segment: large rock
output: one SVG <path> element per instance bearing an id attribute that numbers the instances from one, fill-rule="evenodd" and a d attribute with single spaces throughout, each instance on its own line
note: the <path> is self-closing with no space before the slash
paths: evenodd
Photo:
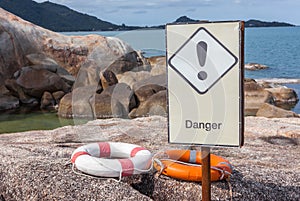
<path id="1" fill-rule="evenodd" d="M 127 85 L 123 83 L 120 83 L 115 85 L 107 87 L 102 93 L 98 94 L 95 94 L 90 100 L 91 107 L 93 108 L 94 116 L 97 118 L 106 118 L 119 117 L 128 118 L 128 115 L 131 110 L 135 107 L 136 107 L 136 102 L 134 94 L 131 88 Z"/>
<path id="2" fill-rule="evenodd" d="M 167 87 L 167 82 L 166 75 L 164 74 L 162 75 L 152 76 L 148 78 L 137 82 L 133 85 L 133 89 L 139 101 L 142 102 L 146 100 L 154 94 L 162 90 L 165 90 Z"/>
<path id="3" fill-rule="evenodd" d="M 77 36 L 68 36 L 50 31 L 34 25 L 0 8 L 0 84 L 3 84 L 6 79 L 11 78 L 15 72 L 24 66 L 40 64 L 42 65 L 57 64 L 65 69 L 74 76 L 76 76 L 81 73 L 76 80 L 79 86 L 84 86 L 98 84 L 100 72 L 108 68 L 114 69 L 129 70 L 141 64 L 134 50 L 127 44 L 117 38 L 109 37 L 104 37 L 99 35 Z"/>
<path id="4" fill-rule="evenodd" d="M 119 39 L 110 37 L 106 37 L 101 39 L 101 44 L 98 44 L 89 54 L 86 61 L 82 64 L 80 69 L 77 74 L 77 78 L 74 86 L 76 87 L 92 85 L 97 85 L 99 82 L 101 73 L 107 70 L 112 72 L 115 74 L 132 69 L 134 66 L 138 66 L 140 62 L 137 62 L 137 58 L 130 56 L 135 52 L 130 46 Z M 118 63 L 119 59 L 123 58 L 127 58 L 126 62 L 124 63 Z M 117 65 L 122 70 L 115 70 Z M 123 69 L 122 64 L 125 65 Z"/>
<path id="5" fill-rule="evenodd" d="M 132 88 L 134 87 L 135 83 L 149 78 L 151 77 L 151 73 L 147 71 L 143 71 L 135 72 L 130 71 L 122 74 L 118 74 L 117 76 L 119 84 L 120 83 L 125 83 L 131 87 Z"/>
<path id="6" fill-rule="evenodd" d="M 245 78 L 244 81 L 244 90 L 247 91 L 252 91 L 263 90 L 264 88 L 253 79 L 247 78 Z"/>
<path id="7" fill-rule="evenodd" d="M 154 76 L 164 74 L 166 74 L 166 68 L 167 70 L 166 63 L 166 57 L 164 56 L 155 56 L 148 59 L 148 60 L 152 68 L 151 71 L 151 75 Z"/>
<path id="8" fill-rule="evenodd" d="M 27 55 L 26 54 L 26 58 L 28 59 L 30 65 L 47 65 L 45 66 L 51 65 L 49 66 L 53 65 L 57 65 L 57 62 L 43 54 L 39 53 L 35 53 Z"/>
<path id="9" fill-rule="evenodd" d="M 174 179 L 160 174 L 155 171 L 151 171 L 145 174 L 128 177 L 123 177 L 121 181 L 117 182 L 111 179 L 100 179 L 73 173 L 71 165 L 67 163 L 70 159 L 72 152 L 78 147 L 88 143 L 106 141 L 133 143 L 144 147 L 159 159 L 165 156 L 159 153 L 169 149 L 184 149 L 190 146 L 170 145 L 168 141 L 168 125 L 167 118 L 155 116 L 156 117 L 140 118 L 133 120 L 116 119 L 96 120 L 80 126 L 69 126 L 50 131 L 34 131 L 10 134 L 0 134 L 0 200 L 13 200 L 17 201 L 32 200 L 62 200 L 66 201 L 81 200 L 106 200 L 110 201 L 117 200 L 163 200 L 167 201 L 180 200 L 201 200 L 201 182 L 187 182 Z M 245 146 L 239 149 L 211 149 L 212 153 L 227 159 L 235 167 L 229 181 L 211 182 L 211 200 L 299 200 L 300 170 L 297 166 L 300 162 L 299 155 L 299 145 L 295 138 L 277 134 L 294 133 L 300 130 L 300 119 L 291 118 L 287 119 L 272 119 L 253 117 L 246 117 L 245 122 Z"/>
<path id="10" fill-rule="evenodd" d="M 58 115 L 61 117 L 67 118 L 71 118 L 73 117 L 72 104 L 72 93 L 69 93 L 64 96 L 63 97 L 60 101 L 59 107 L 58 110 Z"/>
<path id="11" fill-rule="evenodd" d="M 153 95 L 159 92 L 160 91 L 165 90 L 167 89 L 163 86 L 162 86 L 155 84 L 147 84 L 149 85 L 142 86 L 139 88 L 135 90 L 135 94 L 140 102 L 142 102 L 146 101 Z"/>
<path id="12" fill-rule="evenodd" d="M 245 92 L 244 90 L 245 102 L 245 115 L 248 116 L 255 116 L 260 107 L 265 103 L 272 103 L 274 102 L 272 94 L 270 92 L 266 91 L 258 84 L 253 80 L 247 79 L 244 86 Z"/>
<path id="13" fill-rule="evenodd" d="M 10 92 L 6 87 L 5 85 L 0 85 L 0 95 L 9 95 L 10 93 Z"/>
<path id="14" fill-rule="evenodd" d="M 268 88 L 264 89 L 272 93 L 275 102 L 278 103 L 297 103 L 299 99 L 296 93 L 293 89 L 281 86 L 280 87 Z"/>
<path id="15" fill-rule="evenodd" d="M 102 74 L 101 72 L 100 79 L 102 88 L 105 89 L 118 83 L 118 80 L 116 76 L 113 72 L 109 70 L 105 70 Z"/>
<path id="16" fill-rule="evenodd" d="M 111 72 L 122 73 L 144 65 L 139 55 L 127 44 L 117 38 L 109 37 L 104 37 L 99 35 L 79 36 L 68 36 L 56 33 L 31 24 L 12 14 L 0 8 L 0 22 L 1 26 L 0 31 L 0 84 L 2 85 L 4 81 L 13 77 L 15 81 L 7 81 L 8 89 L 13 93 L 19 97 L 22 103 L 29 103 L 33 101 L 32 97 L 36 98 L 35 102 L 40 100 L 45 91 L 52 93 L 58 91 L 69 92 L 70 88 L 74 84 L 74 89 L 87 86 L 95 86 L 99 84 L 102 73 L 107 69 L 111 69 Z M 108 85 L 113 85 L 112 80 L 108 80 Z M 79 110 L 78 114 L 85 114 Z M 72 76 L 69 73 L 76 77 L 76 81 Z"/>
<path id="17" fill-rule="evenodd" d="M 41 97 L 41 102 L 40 107 L 41 109 L 52 108 L 54 107 L 56 103 L 54 98 L 51 93 L 46 91 L 45 93 L 44 91 L 42 98 Z"/>
<path id="18" fill-rule="evenodd" d="M 254 71 L 257 70 L 261 70 L 269 68 L 268 66 L 262 64 L 254 63 L 247 63 L 249 64 L 245 64 L 245 69 L 248 70 Z"/>
<path id="19" fill-rule="evenodd" d="M 63 91 L 66 93 L 70 91 L 71 87 L 64 82 L 62 78 L 55 73 L 49 71 L 44 69 L 37 69 L 29 67 L 24 67 L 19 71 L 19 75 L 16 79 L 16 83 L 20 86 L 21 86 L 24 92 L 30 96 L 36 97 L 37 98 L 41 98 L 43 94 L 45 91 L 52 92 L 59 91 Z"/>
<path id="20" fill-rule="evenodd" d="M 53 93 L 52 94 L 52 95 L 57 105 L 58 103 L 59 105 L 59 103 L 61 99 L 65 94 L 65 92 L 61 91 L 57 91 Z"/>
<path id="21" fill-rule="evenodd" d="M 274 102 L 273 97 L 271 93 L 264 90 L 260 90 L 256 91 L 245 91 L 245 115 L 248 116 L 255 116 L 260 107 L 265 103 L 272 103 Z"/>
<path id="22" fill-rule="evenodd" d="M 119 83 L 108 87 L 99 93 L 97 93 L 97 86 L 90 86 L 80 87 L 75 89 L 70 93 L 66 95 L 61 99 L 58 111 L 58 115 L 62 117 L 77 117 L 100 118 L 104 118 L 121 117 L 128 118 L 128 113 L 137 105 L 134 94 L 131 88 L 127 85 L 123 83 Z"/>
<path id="23" fill-rule="evenodd" d="M 107 91 L 104 91 L 100 94 L 96 94 L 90 99 L 90 103 L 93 110 L 94 117 L 97 118 L 103 119 L 107 118 L 126 117 L 128 113 L 126 114 L 125 108 L 123 106 L 118 100 L 112 99 L 111 94 L 106 92 Z"/>
<path id="24" fill-rule="evenodd" d="M 58 115 L 62 117 L 66 117 L 69 118 L 73 117 L 84 118 L 93 118 L 94 116 L 93 110 L 90 103 L 90 99 L 93 97 L 96 92 L 96 86 L 87 86 L 83 87 L 80 87 L 75 89 L 70 93 L 66 94 L 60 101 L 60 103 L 58 111 Z"/>
<path id="25" fill-rule="evenodd" d="M 107 70 L 111 71 L 116 74 L 121 74 L 130 71 L 138 71 L 142 70 L 140 68 L 141 65 L 143 68 L 143 63 L 139 58 L 139 54 L 138 56 L 137 52 L 133 51 L 133 52 L 126 54 L 123 56 L 114 61 L 110 66 L 108 66 Z"/>
<path id="26" fill-rule="evenodd" d="M 4 110 L 15 109 L 19 107 L 20 106 L 19 99 L 13 96 L 5 95 L 0 95 L 0 111 Z"/>
<path id="27" fill-rule="evenodd" d="M 257 112 L 260 108 L 262 106 L 266 103 L 276 106 L 280 106 L 281 108 L 290 109 L 298 102 L 298 97 L 295 91 L 292 89 L 286 87 L 274 85 L 274 84 L 268 82 L 264 82 L 260 81 L 259 83 L 252 79 L 245 79 L 244 86 L 245 92 L 244 90 L 245 100 L 245 115 L 247 116 L 252 115 L 250 116 L 255 116 Z"/>
<path id="28" fill-rule="evenodd" d="M 142 102 L 139 106 L 131 111 L 129 115 L 130 118 L 142 117 L 149 116 L 158 115 L 163 116 L 167 116 L 167 94 L 165 89 L 154 94 L 146 100 Z"/>
<path id="29" fill-rule="evenodd" d="M 9 79 L 5 80 L 5 86 L 9 89 L 12 94 L 19 98 L 20 102 L 26 104 L 38 104 L 38 100 L 35 98 L 29 96 L 24 92 L 22 87 L 18 85 L 15 79 Z"/>
<path id="30" fill-rule="evenodd" d="M 259 109 L 256 114 L 256 116 L 258 116 L 270 118 L 282 118 L 295 117 L 299 117 L 299 115 L 291 111 L 286 110 L 267 103 L 264 103 Z"/>
<path id="31" fill-rule="evenodd" d="M 123 116 L 128 117 L 129 112 L 134 108 L 137 106 L 137 102 L 134 91 L 131 88 L 131 87 L 124 83 L 118 83 L 114 88 L 112 95 L 111 95 L 113 100 L 115 100 L 119 101 L 122 105 L 124 109 L 125 113 Z"/>

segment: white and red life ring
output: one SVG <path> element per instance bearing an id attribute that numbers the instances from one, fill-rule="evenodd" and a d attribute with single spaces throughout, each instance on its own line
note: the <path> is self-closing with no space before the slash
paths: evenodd
<path id="1" fill-rule="evenodd" d="M 116 142 L 102 142 L 98 143 L 94 143 L 85 145 L 78 148 L 74 151 L 71 157 L 71 161 L 75 166 L 79 170 L 85 173 L 96 176 L 107 177 L 111 177 L 130 176 L 134 174 L 139 174 L 147 171 L 151 166 L 152 161 L 152 157 L 151 152 L 140 146 L 132 144 Z"/>

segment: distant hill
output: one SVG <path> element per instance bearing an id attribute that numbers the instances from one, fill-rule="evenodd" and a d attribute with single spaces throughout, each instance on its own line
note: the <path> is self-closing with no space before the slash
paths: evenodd
<path id="1" fill-rule="evenodd" d="M 42 3 L 38 3 L 34 1 L 30 0 L 0 0 L 0 7 L 24 19 L 42 27 L 55 31 L 91 31 L 98 30 L 96 31 L 116 30 L 123 29 L 121 30 L 134 29 L 137 27 L 128 27 L 124 25 L 120 26 L 109 22 L 103 21 L 95 17 L 80 13 L 69 8 L 65 6 L 53 3 L 46 1 Z"/>
<path id="2" fill-rule="evenodd" d="M 195 20 L 190 18 L 186 16 L 182 16 L 178 18 L 174 23 L 187 23 L 192 22 L 196 22 L 199 20 Z"/>
<path id="3" fill-rule="evenodd" d="M 268 22 L 256 20 L 250 19 L 252 20 L 245 21 L 245 27 L 272 27 L 289 26 L 295 26 L 295 25 L 283 22 Z M 199 20 L 195 20 L 190 18 L 186 16 L 182 16 L 178 18 L 174 23 L 186 23 L 190 22 L 191 23 L 195 22 L 199 22 Z"/>
<path id="4" fill-rule="evenodd" d="M 251 19 L 251 20 L 246 21 L 245 24 L 246 27 L 278 27 L 291 26 L 295 26 L 295 25 L 283 22 L 278 22 L 274 21 L 272 22 L 268 22 L 256 20 Z"/>

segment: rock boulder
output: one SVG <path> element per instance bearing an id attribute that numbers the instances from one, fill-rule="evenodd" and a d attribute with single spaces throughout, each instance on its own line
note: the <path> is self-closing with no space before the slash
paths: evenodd
<path id="1" fill-rule="evenodd" d="M 244 90 L 245 102 L 245 115 L 248 116 L 255 116 L 260 107 L 265 103 L 272 103 L 274 102 L 272 94 L 269 92 L 264 90 L 260 85 L 255 82 L 255 80 L 246 80 L 246 81 L 244 85 L 245 92 Z"/>
<path id="2" fill-rule="evenodd" d="M 104 37 L 99 35 L 77 36 L 68 36 L 50 31 L 28 22 L 0 8 L 0 85 L 6 84 L 8 90 L 19 98 L 22 103 L 30 103 L 34 98 L 38 103 L 45 91 L 51 92 L 62 91 L 67 94 L 74 83 L 73 88 L 98 85 L 101 73 L 108 69 L 117 73 L 123 73 L 134 68 L 145 65 L 140 57 L 129 45 L 117 38 L 109 37 Z"/>
<path id="3" fill-rule="evenodd" d="M 249 64 L 245 64 L 245 69 L 248 70 L 254 71 L 257 70 L 261 70 L 269 68 L 268 66 L 262 64 L 254 63 L 247 63 Z"/>
<path id="4" fill-rule="evenodd" d="M 245 92 L 244 90 L 245 100 L 245 116 L 255 116 L 258 110 L 264 105 L 270 104 L 275 106 L 279 106 L 282 108 L 291 109 L 298 101 L 298 96 L 294 90 L 286 87 L 274 85 L 274 84 L 259 81 L 259 83 L 252 79 L 245 79 L 244 86 Z M 262 111 L 266 111 L 266 109 L 271 109 L 273 108 L 263 106 Z M 260 112 L 260 116 L 265 114 L 269 117 L 265 112 Z"/>
<path id="5" fill-rule="evenodd" d="M 42 69 L 37 69 L 29 67 L 24 67 L 20 69 L 19 75 L 16 79 L 16 83 L 21 87 L 22 87 L 23 91 L 30 96 L 38 98 L 41 98 L 43 94 L 45 91 L 52 92 L 59 91 L 63 91 L 66 93 L 70 91 L 71 87 L 66 83 L 65 83 L 63 79 L 55 73 Z"/>
<path id="6" fill-rule="evenodd" d="M 167 116 L 167 95 L 166 90 L 162 90 L 152 95 L 146 100 L 142 102 L 141 103 L 138 107 L 132 110 L 129 115 L 130 118 L 142 117 L 149 116 L 158 115 L 163 116 Z"/>
<path id="7" fill-rule="evenodd" d="M 166 57 L 164 56 L 154 56 L 156 57 L 152 57 L 148 59 L 149 62 L 152 68 L 151 71 L 151 75 L 154 76 L 159 75 L 166 74 L 166 68 L 167 70 L 166 61 Z"/>
<path id="8" fill-rule="evenodd" d="M 284 103 L 297 103 L 299 99 L 296 93 L 293 89 L 281 86 L 277 87 L 269 88 L 264 89 L 272 93 L 275 102 L 283 104 Z"/>
<path id="9" fill-rule="evenodd" d="M 20 103 L 19 104 L 19 99 L 13 96 L 9 95 L 0 95 L 0 111 L 12 109 L 15 109 L 19 107 Z"/>
<path id="10" fill-rule="evenodd" d="M 270 104 L 266 103 L 259 108 L 259 109 L 256 114 L 256 116 L 258 116 L 270 118 L 283 118 L 296 117 L 300 117 L 299 115 L 291 111 L 285 110 Z"/>

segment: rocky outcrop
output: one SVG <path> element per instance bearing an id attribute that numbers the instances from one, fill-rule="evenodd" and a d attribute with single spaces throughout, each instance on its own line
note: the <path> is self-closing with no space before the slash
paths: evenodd
<path id="1" fill-rule="evenodd" d="M 129 71 L 124 73 L 120 73 L 116 75 L 111 71 L 102 74 L 97 90 L 98 95 L 95 95 L 91 103 L 98 106 L 98 111 L 107 111 L 102 114 L 93 112 L 91 116 L 99 118 L 108 117 L 106 118 L 115 117 L 126 117 L 133 118 L 157 114 L 165 116 L 167 114 L 166 95 L 167 83 L 165 71 L 158 75 L 153 76 L 151 73 L 154 68 L 167 68 L 163 65 L 160 65 L 164 57 L 154 57 L 153 59 L 149 57 L 148 61 L 152 67 L 150 71 L 144 71 L 144 70 L 136 72 Z M 298 99 L 297 95 L 294 90 L 281 86 L 268 83 L 259 83 L 252 79 L 245 79 L 245 116 L 255 116 L 260 108 L 266 103 L 276 106 L 294 105 L 297 103 Z M 113 86 L 118 83 L 126 83 L 132 92 L 133 93 L 132 100 L 135 100 L 131 107 L 126 106 L 124 110 L 118 102 L 112 102 L 111 96 L 100 95 L 104 87 Z M 281 112 L 276 114 L 276 117 L 280 117 L 281 113 L 283 118 L 287 116 Z M 261 115 L 271 116 L 264 112 L 260 112 Z M 116 107 L 113 113 L 112 108 L 113 104 Z M 103 97 L 103 103 L 99 103 Z M 122 90 L 118 93 L 122 94 Z M 95 106 L 91 105 L 92 109 Z M 62 116 L 66 116 L 63 113 Z"/>
<path id="2" fill-rule="evenodd" d="M 245 64 L 244 68 L 247 70 L 255 71 L 256 70 L 261 70 L 269 68 L 268 66 L 262 64 L 254 63 L 247 63 L 249 64 Z"/>
<path id="3" fill-rule="evenodd" d="M 135 107 L 136 107 L 136 102 L 133 91 L 132 90 L 129 86 L 123 83 L 121 83 L 109 87 L 106 89 L 100 94 L 95 94 L 90 100 L 90 104 L 93 110 L 94 118 L 104 118 L 119 117 L 128 118 L 128 114 L 131 109 Z"/>
<path id="4" fill-rule="evenodd" d="M 14 77 L 16 84 L 20 86 L 27 95 L 38 98 L 42 97 L 42 96 L 45 91 L 54 92 L 59 91 L 63 91 L 66 93 L 70 91 L 71 87 L 66 83 L 64 81 L 60 76 L 55 73 L 52 72 L 41 68 L 23 67 L 22 69 L 14 73 L 18 75 Z"/>
<path id="5" fill-rule="evenodd" d="M 72 95 L 73 94 L 69 93 L 64 96 L 63 97 L 60 101 L 59 108 L 58 107 L 58 112 L 59 116 L 66 118 L 71 118 L 73 117 L 73 113 L 72 108 L 74 107 L 75 103 L 73 105 L 72 99 Z"/>
<path id="6" fill-rule="evenodd" d="M 166 74 L 166 57 L 164 56 L 153 56 L 155 57 L 148 58 L 148 61 L 152 67 L 151 70 L 151 75 L 154 76 L 164 74 Z"/>
<path id="7" fill-rule="evenodd" d="M 279 106 L 283 108 L 287 107 L 290 108 L 296 104 L 299 100 L 297 95 L 294 90 L 280 85 L 271 86 L 270 83 L 262 82 L 259 83 L 252 79 L 245 79 L 244 87 L 245 91 L 245 116 L 255 116 L 262 106 L 261 113 L 260 111 L 259 116 L 263 116 L 270 117 L 274 115 L 268 114 L 266 112 L 267 109 L 270 109 L 270 114 L 271 112 L 277 110 L 282 112 L 276 112 L 276 117 L 286 117 L 285 113 L 293 113 L 290 111 L 283 111 L 279 108 L 274 107 Z M 265 107 L 270 105 L 269 104 L 273 105 L 273 107 Z"/>
<path id="8" fill-rule="evenodd" d="M 282 86 L 276 86 L 278 87 L 266 88 L 264 89 L 268 91 L 273 95 L 273 97 L 275 102 L 280 104 L 281 103 L 297 103 L 299 99 L 295 91 L 292 89 Z"/>
<path id="9" fill-rule="evenodd" d="M 153 115 L 166 115 L 166 90 L 167 86 L 166 75 L 165 73 L 153 76 L 151 74 L 151 69 L 147 69 L 149 64 L 145 64 L 146 68 L 134 68 L 127 66 L 128 62 L 123 69 L 120 65 L 115 63 L 100 73 L 98 83 L 91 73 L 82 72 L 80 71 L 71 94 L 66 95 L 61 101 L 58 112 L 58 115 L 64 117 L 78 117 L 101 118 L 112 118 L 116 117 L 131 118 Z M 167 68 L 161 65 L 160 68 Z M 120 63 L 124 62 L 123 58 Z"/>
<path id="10" fill-rule="evenodd" d="M 68 162 L 73 151 L 78 147 L 88 143 L 104 141 L 124 142 L 137 144 L 146 148 L 158 157 L 165 157 L 157 153 L 170 149 L 184 149 L 190 146 L 174 145 L 168 144 L 167 126 L 167 118 L 156 116 L 144 118 L 138 118 L 133 120 L 119 119 L 96 120 L 80 126 L 69 126 L 50 131 L 35 131 L 0 135 L 0 199 L 21 201 L 26 200 L 62 200 L 66 201 L 81 200 L 164 200 L 168 201 L 175 200 L 201 200 L 201 182 L 189 182 L 178 180 L 162 175 L 153 170 L 144 174 L 127 177 L 123 177 L 121 181 L 117 182 L 112 179 L 101 179 L 74 173 L 71 166 Z M 212 148 L 211 152 L 227 159 L 234 168 L 229 181 L 212 182 L 211 186 L 212 200 L 299 200 L 300 171 L 298 167 L 299 162 L 299 141 L 300 119 L 292 118 L 271 119 L 255 117 L 246 117 L 245 122 L 245 145 L 241 148 L 228 149 Z"/>
<path id="11" fill-rule="evenodd" d="M 117 38 L 105 37 L 99 35 L 79 36 L 67 36 L 47 30 L 32 24 L 0 8 L 0 85 L 5 85 L 12 95 L 17 96 L 22 104 L 39 104 L 43 101 L 42 97 L 45 92 L 54 93 L 58 91 L 69 92 L 75 80 L 74 88 L 80 87 L 98 85 L 101 73 L 107 69 L 113 72 L 118 73 L 130 70 L 143 64 L 137 53 L 128 45 Z M 45 103 L 42 103 L 41 107 L 45 108 Z M 60 101 L 56 99 L 56 104 Z"/>
<path id="12" fill-rule="evenodd" d="M 127 83 L 125 84 L 129 85 L 132 89 L 135 83 L 143 80 L 148 79 L 151 77 L 151 73 L 148 71 L 144 71 L 134 72 L 130 71 L 122 74 L 118 74 L 117 77 L 119 82 L 122 83 Z"/>
<path id="13" fill-rule="evenodd" d="M 259 108 L 265 103 L 274 103 L 274 100 L 271 93 L 267 91 L 263 90 L 265 89 L 259 85 L 254 81 L 256 80 L 247 79 L 244 84 L 245 108 L 245 115 L 248 116 L 255 116 Z"/>
<path id="14" fill-rule="evenodd" d="M 69 92 L 71 89 L 71 85 L 63 78 L 56 72 L 60 72 L 57 66 L 34 65 L 34 66 L 23 67 L 19 70 L 14 73 L 14 78 L 5 80 L 5 86 L 11 91 L 9 92 L 19 98 L 19 99 L 22 104 L 36 104 L 40 103 L 40 107 L 44 109 L 49 107 L 53 107 L 59 103 L 59 96 L 56 96 L 56 100 L 53 100 L 52 93 L 63 92 L 64 94 Z M 66 74 L 67 72 L 63 73 Z"/>
<path id="15" fill-rule="evenodd" d="M 109 77 L 112 77 L 113 82 L 109 82 L 110 78 L 102 78 L 98 86 L 88 86 L 75 88 L 71 93 L 66 95 L 60 102 L 58 113 L 59 116 L 66 117 L 79 117 L 102 118 L 111 118 L 115 117 L 132 118 L 153 115 L 166 115 L 166 79 L 165 75 L 153 76 L 135 83 L 133 87 L 130 86 L 123 82 L 117 82 L 113 73 L 111 71 Z M 99 87 L 104 86 L 106 87 Z"/>
<path id="16" fill-rule="evenodd" d="M 256 116 L 266 117 L 271 118 L 281 118 L 296 117 L 300 117 L 299 115 L 291 111 L 286 110 L 267 103 L 264 103 L 259 109 L 256 114 Z"/>
<path id="17" fill-rule="evenodd" d="M 167 94 L 166 90 L 162 90 L 152 95 L 146 100 L 140 103 L 139 107 L 138 107 L 134 109 L 130 112 L 129 117 L 132 118 L 155 115 L 167 116 Z"/>
<path id="18" fill-rule="evenodd" d="M 0 111 L 4 110 L 15 109 L 19 107 L 19 99 L 13 96 L 7 95 L 0 95 Z"/>

